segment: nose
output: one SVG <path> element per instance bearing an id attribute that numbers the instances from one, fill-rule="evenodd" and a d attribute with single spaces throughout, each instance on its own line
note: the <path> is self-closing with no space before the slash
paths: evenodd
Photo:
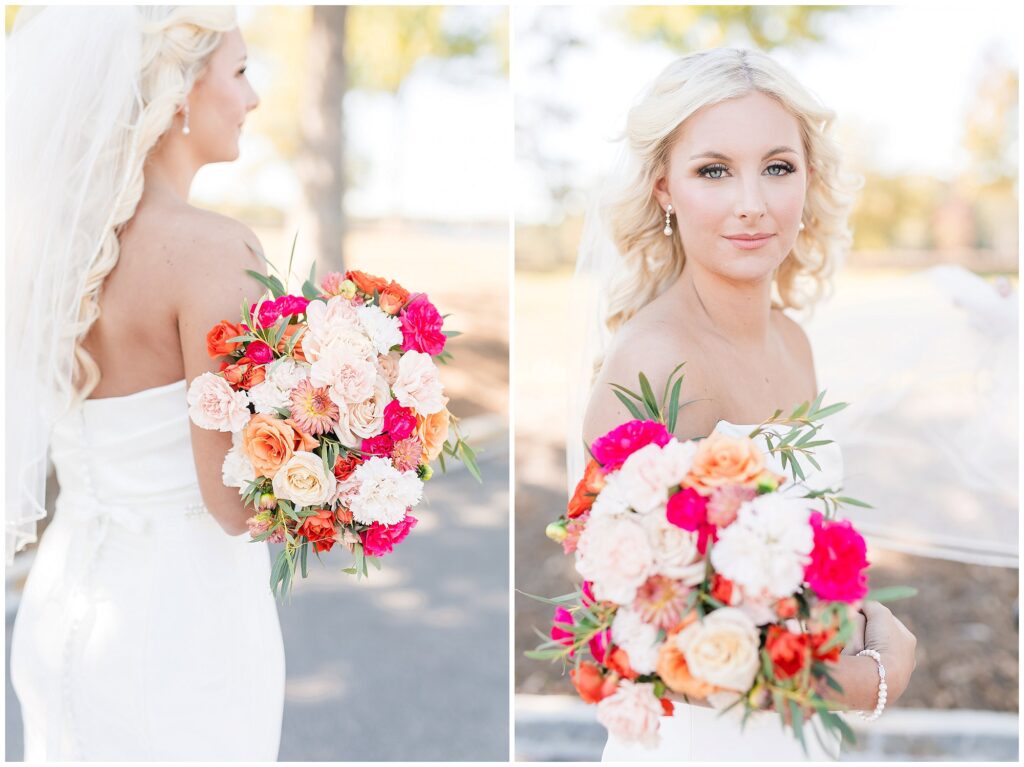
<path id="1" fill-rule="evenodd" d="M 260 102 L 260 98 L 253 88 L 251 90 L 251 96 L 248 103 L 247 107 L 247 111 L 251 111 L 259 106 Z"/>
<path id="2" fill-rule="evenodd" d="M 738 218 L 746 220 L 757 220 L 766 213 L 766 205 L 759 178 L 755 176 L 753 179 L 743 181 L 739 186 L 739 195 L 735 207 L 735 214 Z"/>

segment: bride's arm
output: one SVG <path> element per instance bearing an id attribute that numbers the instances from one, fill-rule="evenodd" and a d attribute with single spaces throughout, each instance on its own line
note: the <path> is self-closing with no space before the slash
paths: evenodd
<path id="1" fill-rule="evenodd" d="M 207 354 L 206 333 L 221 320 L 239 324 L 244 300 L 254 305 L 263 293 L 263 287 L 244 271 L 249 269 L 265 274 L 267 269 L 261 258 L 250 251 L 250 246 L 262 253 L 258 239 L 246 226 L 225 217 L 200 212 L 192 238 L 181 254 L 181 265 L 175 286 L 177 318 L 187 384 L 205 372 L 218 372 L 219 363 Z M 252 513 L 242 503 L 238 489 L 223 485 L 221 469 L 225 457 L 232 444 L 231 433 L 201 429 L 190 422 L 193 454 L 201 492 L 205 506 L 228 535 L 240 535 L 247 532 L 246 518 Z"/>

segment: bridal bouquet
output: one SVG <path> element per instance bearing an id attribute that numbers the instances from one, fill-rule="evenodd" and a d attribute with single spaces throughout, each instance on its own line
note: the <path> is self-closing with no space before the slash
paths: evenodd
<path id="1" fill-rule="evenodd" d="M 457 420 L 449 413 L 437 365 L 450 358 L 445 341 L 459 333 L 443 330 L 443 318 L 425 294 L 410 292 L 396 282 L 357 271 L 329 274 L 316 286 L 312 272 L 300 295 L 289 295 L 278 277 L 249 272 L 271 292 L 255 306 L 244 306 L 241 323 L 221 322 L 207 333 L 208 355 L 222 360 L 220 373 L 205 373 L 194 380 L 188 390 L 189 415 L 200 428 L 232 432 L 233 444 L 223 463 L 224 485 L 235 487 L 254 512 L 248 521 L 252 540 L 285 543 L 271 571 L 271 589 L 286 594 L 298 565 L 306 578 L 308 551 L 327 552 L 338 542 L 355 556 L 355 563 L 344 571 L 362 577 L 410 533 L 418 521 L 410 512 L 419 503 L 436 459 L 444 471 L 444 455 L 461 460 L 476 478 L 480 477 L 473 450 L 459 434 Z"/>
<path id="2" fill-rule="evenodd" d="M 803 479 L 802 457 L 818 467 L 811 451 L 830 440 L 814 440 L 818 420 L 845 408 L 844 402 L 822 408 L 824 392 L 783 419 L 780 410 L 748 436 L 738 438 L 715 432 L 702 440 L 680 441 L 672 437 L 679 411 L 680 377 L 658 404 L 645 376 L 640 374 L 641 394 L 615 385 L 617 395 L 635 418 L 593 442 L 589 462 L 564 515 L 548 527 L 547 534 L 575 556 L 575 568 L 584 580 L 578 591 L 546 602 L 556 606 L 550 634 L 529 657 L 572 661 L 571 679 L 583 701 L 597 705 L 597 720 L 623 740 L 657 746 L 660 717 L 674 712 L 668 692 L 743 715 L 774 708 L 793 729 L 805 749 L 803 720 L 817 713 L 824 726 L 852 740 L 852 731 L 827 705 L 821 694 L 827 686 L 840 689 L 829 670 L 853 632 L 850 614 L 867 594 L 865 541 L 849 522 L 836 518 L 841 504 L 867 505 L 832 491 L 806 491 L 783 474 L 789 465 L 795 480 Z M 762 450 L 752 439 L 763 432 L 769 451 Z M 791 425 L 785 437 L 767 427 Z"/>

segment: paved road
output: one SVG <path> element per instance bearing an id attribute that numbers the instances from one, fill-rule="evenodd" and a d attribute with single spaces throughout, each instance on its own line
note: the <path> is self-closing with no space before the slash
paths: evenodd
<path id="1" fill-rule="evenodd" d="M 323 566 L 311 558 L 309 578 L 296 584 L 290 602 L 279 607 L 288 667 L 280 761 L 371 761 L 402 760 L 457 761 L 505 761 L 509 758 L 508 709 L 508 556 L 509 520 L 507 435 L 488 440 L 479 458 L 486 482 L 480 486 L 461 466 L 446 477 L 438 474 L 428 485 L 428 499 L 418 508 L 419 525 L 386 562 L 385 569 L 360 582 L 338 571 L 350 563 L 347 551 L 330 552 Z M 6 686 L 6 760 L 22 760 L 21 713 L 8 680 Z M 7 616 L 8 647 L 13 616 Z"/>

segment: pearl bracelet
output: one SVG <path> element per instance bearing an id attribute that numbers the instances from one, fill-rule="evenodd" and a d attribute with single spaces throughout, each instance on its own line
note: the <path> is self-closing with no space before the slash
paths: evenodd
<path id="1" fill-rule="evenodd" d="M 877 704 L 874 710 L 870 715 L 863 712 L 858 712 L 866 722 L 871 722 L 877 719 L 881 714 L 885 707 L 887 698 L 887 692 L 886 671 L 878 652 L 872 649 L 865 649 L 857 653 L 857 657 L 865 655 L 872 657 L 878 665 L 879 683 Z"/>

